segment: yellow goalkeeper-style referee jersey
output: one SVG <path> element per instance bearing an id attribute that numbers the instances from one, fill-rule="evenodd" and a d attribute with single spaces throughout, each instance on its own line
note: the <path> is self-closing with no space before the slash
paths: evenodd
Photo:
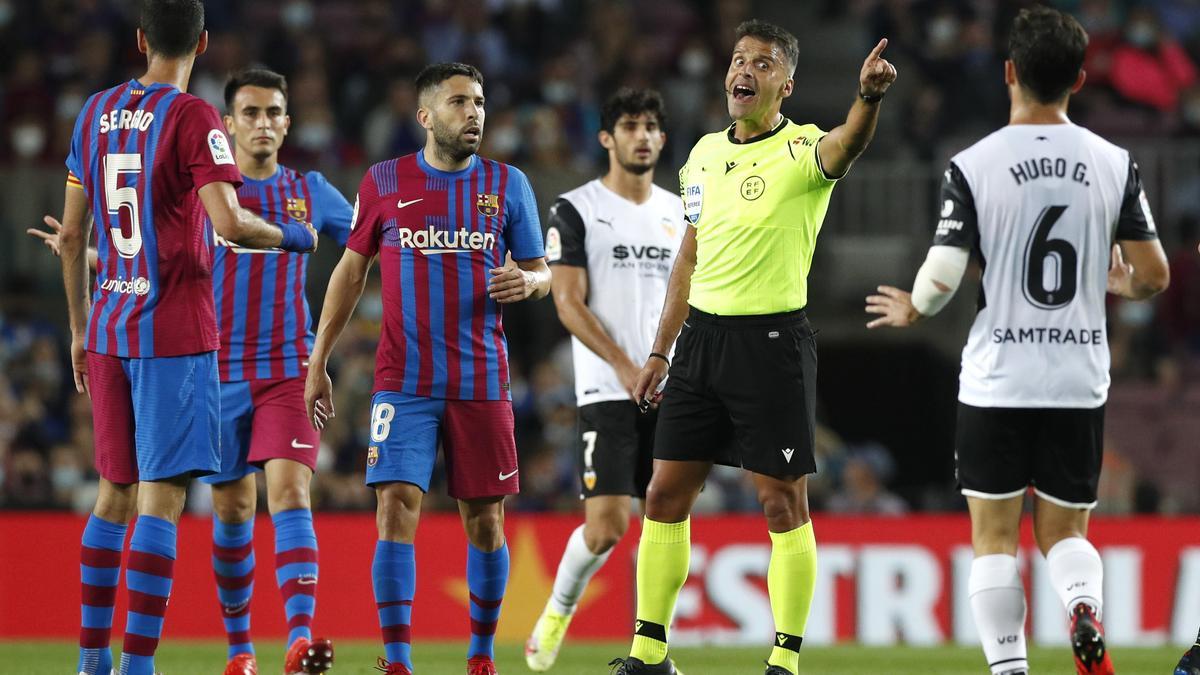
<path id="1" fill-rule="evenodd" d="M 825 133 L 814 125 L 798 125 L 785 118 L 773 131 L 744 143 L 733 138 L 733 128 L 704 136 L 694 147 L 679 175 L 686 220 L 696 228 L 697 260 L 691 280 L 689 304 L 704 312 L 721 315 L 753 315 L 783 312 L 804 308 L 807 303 L 807 278 L 816 242 L 836 180 L 826 176 L 815 148 Z"/>

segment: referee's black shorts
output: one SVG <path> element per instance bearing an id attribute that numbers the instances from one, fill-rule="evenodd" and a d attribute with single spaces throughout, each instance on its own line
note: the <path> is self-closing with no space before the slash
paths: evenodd
<path id="1" fill-rule="evenodd" d="M 813 451 L 815 420 L 817 356 L 814 334 L 803 310 L 768 315 L 717 316 L 691 308 L 679 337 L 659 413 L 654 459 L 688 461 L 711 461 L 778 478 L 789 479 L 816 472 Z"/>

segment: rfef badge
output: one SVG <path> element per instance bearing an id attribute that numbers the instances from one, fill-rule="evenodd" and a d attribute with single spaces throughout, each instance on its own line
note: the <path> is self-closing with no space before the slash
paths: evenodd
<path id="1" fill-rule="evenodd" d="M 308 218 L 308 213 L 306 200 L 302 198 L 288 198 L 286 201 L 286 212 L 288 216 L 294 220 L 302 222 L 307 222 Z"/>
<path id="2" fill-rule="evenodd" d="M 477 209 L 480 214 L 486 217 L 493 217 L 499 214 L 499 194 L 480 193 L 477 198 Z"/>
<path id="3" fill-rule="evenodd" d="M 703 186 L 699 184 L 690 184 L 685 187 L 684 192 L 684 210 L 685 220 L 690 224 L 694 226 L 698 223 L 702 209 L 703 195 Z"/>

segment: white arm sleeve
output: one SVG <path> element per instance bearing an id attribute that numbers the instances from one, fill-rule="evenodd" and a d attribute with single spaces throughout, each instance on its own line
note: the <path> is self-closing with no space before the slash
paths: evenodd
<path id="1" fill-rule="evenodd" d="M 913 287 L 912 302 L 915 309 L 923 316 L 931 316 L 941 311 L 953 296 L 959 286 L 969 260 L 969 249 L 954 246 L 936 245 L 930 248 L 926 260 L 919 270 Z"/>

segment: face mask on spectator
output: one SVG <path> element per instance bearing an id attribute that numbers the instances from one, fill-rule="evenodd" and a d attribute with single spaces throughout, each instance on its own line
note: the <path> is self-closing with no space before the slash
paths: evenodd
<path id="1" fill-rule="evenodd" d="M 701 77 L 707 74 L 711 66 L 711 59 L 707 51 L 701 48 L 690 48 L 681 54 L 679 62 L 679 66 L 682 73 L 686 76 L 693 78 Z"/>
<path id="2" fill-rule="evenodd" d="M 932 20 L 928 26 L 930 43 L 937 48 L 941 48 L 946 46 L 958 37 L 959 29 L 959 22 L 954 16 L 943 15 Z"/>
<path id="3" fill-rule="evenodd" d="M 12 20 L 14 12 L 11 2 L 4 0 L 0 0 L 0 28 L 6 27 Z"/>
<path id="4" fill-rule="evenodd" d="M 62 491 L 71 489 L 78 485 L 82 482 L 83 474 L 79 467 L 75 466 L 60 466 L 54 468 L 51 473 L 51 481 L 55 490 Z"/>
<path id="5" fill-rule="evenodd" d="M 45 147 L 46 137 L 44 129 L 38 124 L 25 123 L 19 124 L 12 129 L 11 141 L 14 152 L 20 158 L 27 159 L 39 156 Z"/>
<path id="6" fill-rule="evenodd" d="M 58 98 L 55 109 L 55 114 L 60 119 L 74 121 L 85 103 L 84 97 L 76 93 L 70 92 L 65 92 Z"/>
<path id="7" fill-rule="evenodd" d="M 381 296 L 374 294 L 364 296 L 359 304 L 359 311 L 363 317 L 371 321 L 378 321 L 382 316 L 382 301 Z"/>
<path id="8" fill-rule="evenodd" d="M 543 85 L 542 90 L 542 96 L 546 102 L 555 105 L 560 105 L 570 102 L 575 96 L 575 87 L 569 82 L 561 80 L 550 80 Z"/>
<path id="9" fill-rule="evenodd" d="M 1130 25 L 1126 33 L 1126 39 L 1135 46 L 1143 49 L 1152 47 L 1157 43 L 1158 37 L 1158 30 L 1153 24 L 1143 21 L 1139 21 Z"/>
<path id="10" fill-rule="evenodd" d="M 281 12 L 281 19 L 286 26 L 295 29 L 306 29 L 313 23 L 314 13 L 312 5 L 305 0 L 297 0 L 290 3 L 283 8 Z"/>
<path id="11" fill-rule="evenodd" d="M 489 131 L 488 143 L 492 152 L 498 155 L 505 156 L 511 156 L 517 152 L 521 143 L 521 135 L 518 129 L 512 126 L 500 126 L 500 127 Z"/>
<path id="12" fill-rule="evenodd" d="M 323 123 L 308 123 L 300 126 L 300 128 L 295 132 L 296 142 L 307 150 L 314 151 L 325 150 L 333 140 L 334 133 L 332 127 Z"/>

